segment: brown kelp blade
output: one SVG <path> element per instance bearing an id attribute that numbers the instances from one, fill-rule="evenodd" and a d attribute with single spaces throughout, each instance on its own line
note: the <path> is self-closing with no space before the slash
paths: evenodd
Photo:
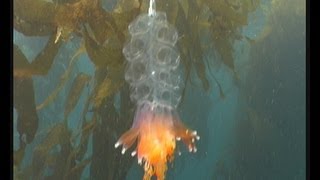
<path id="1" fill-rule="evenodd" d="M 88 83 L 91 80 L 91 76 L 88 75 L 82 72 L 78 74 L 75 79 L 72 83 L 71 88 L 68 95 L 66 99 L 65 106 L 64 117 L 66 118 L 75 107 L 77 103 L 80 98 L 82 92 L 84 88 Z"/>
<path id="2" fill-rule="evenodd" d="M 85 42 L 85 47 L 87 52 L 90 59 L 94 64 L 97 68 L 104 68 L 110 66 L 112 66 L 123 63 L 122 45 L 119 39 L 118 38 L 117 34 L 113 33 L 111 34 L 107 43 L 102 44 L 98 44 L 90 35 L 87 29 L 85 27 L 84 29 L 83 34 Z"/>
<path id="3" fill-rule="evenodd" d="M 20 135 L 20 142 L 31 143 L 34 138 L 36 132 L 38 128 L 38 123 L 39 119 L 35 107 L 35 100 L 33 84 L 33 80 L 30 78 L 22 78 L 14 77 L 14 108 L 18 111 L 17 125 L 17 129 Z M 19 48 L 15 44 L 14 49 L 14 68 L 23 66 L 27 66 L 29 64 L 26 58 Z"/>
<path id="4" fill-rule="evenodd" d="M 14 29 L 19 32 L 25 35 L 26 36 L 47 36 L 53 34 L 56 30 L 56 28 L 51 24 L 40 24 L 33 22 L 28 22 L 20 18 L 16 15 L 14 14 L 13 18 L 14 25 Z"/>
<path id="5" fill-rule="evenodd" d="M 18 149 L 19 150 L 14 151 L 13 155 L 14 163 L 15 166 L 19 167 L 24 157 L 25 153 L 25 146 L 23 146 Z"/>
<path id="6" fill-rule="evenodd" d="M 65 123 L 63 122 L 59 122 L 54 125 L 49 129 L 47 134 L 43 141 L 36 147 L 37 151 L 40 151 L 45 154 L 50 152 L 49 151 L 56 145 L 59 144 L 64 144 L 70 141 L 70 133 Z"/>
<path id="7" fill-rule="evenodd" d="M 200 39 L 199 30 L 195 23 L 197 22 L 197 15 L 200 11 L 199 7 L 194 3 L 192 1 L 188 1 L 188 14 L 186 14 L 184 9 L 181 3 L 178 4 L 178 11 L 177 18 L 175 26 L 178 28 L 179 36 L 184 37 L 179 40 L 178 45 L 182 55 L 183 60 L 182 63 L 184 64 L 186 71 L 186 77 L 190 77 L 191 70 L 194 69 L 196 72 L 196 74 L 201 81 L 203 89 L 206 91 L 209 89 L 209 82 L 206 76 L 206 71 L 204 62 L 203 57 L 203 52 Z M 188 78 L 191 83 L 192 78 Z"/>
<path id="8" fill-rule="evenodd" d="M 65 172 L 68 157 L 72 150 L 72 147 L 70 141 L 70 136 L 71 134 L 65 122 L 59 122 L 50 128 L 46 136 L 40 144 L 36 146 L 33 152 L 32 166 L 33 176 L 34 179 L 43 179 L 46 175 L 44 173 L 47 167 L 51 167 L 53 171 L 53 176 L 49 176 L 45 177 L 51 179 L 49 178 L 61 179 Z"/>
<path id="9" fill-rule="evenodd" d="M 25 77 L 30 77 L 36 75 L 46 75 L 50 69 L 61 45 L 61 43 L 54 43 L 54 36 L 52 35 L 49 39 L 47 44 L 46 46 L 36 57 L 30 64 L 26 64 L 23 66 L 19 65 L 14 67 L 14 77 L 20 77 L 18 78 Z M 20 56 L 19 52 L 17 52 L 17 56 Z"/>
<path id="10" fill-rule="evenodd" d="M 91 158 L 90 158 L 83 160 L 70 169 L 70 171 L 65 173 L 67 174 L 64 177 L 64 179 L 81 179 L 81 176 L 83 171 L 85 167 L 91 163 Z"/>
<path id="11" fill-rule="evenodd" d="M 214 46 L 213 50 L 217 52 L 220 56 L 223 63 L 234 72 L 234 61 L 233 52 L 234 54 L 233 45 L 234 41 L 237 40 L 243 39 L 243 36 L 240 31 L 248 22 L 248 17 L 249 13 L 255 10 L 258 6 L 260 1 L 258 0 L 229 1 L 219 0 L 212 1 L 204 0 L 197 0 L 198 4 L 201 6 L 205 6 L 209 8 L 211 14 L 207 22 L 201 22 L 202 25 L 207 23 L 203 28 L 207 27 L 210 31 L 212 41 Z"/>
<path id="12" fill-rule="evenodd" d="M 45 24 L 54 23 L 54 19 L 55 15 L 57 12 L 56 4 L 47 1 L 39 0 L 15 0 L 13 1 L 14 9 L 14 14 L 20 18 L 28 22 L 41 24 Z"/>
<path id="13" fill-rule="evenodd" d="M 102 103 L 104 99 L 112 95 L 116 92 L 123 86 L 124 82 L 124 80 L 122 76 L 124 67 L 122 66 L 116 66 L 118 67 L 114 67 L 114 69 L 110 69 L 110 71 L 102 82 L 98 85 L 97 86 L 96 92 L 92 100 L 94 105 L 94 108 L 98 108 Z"/>
<path id="14" fill-rule="evenodd" d="M 97 125 L 95 118 L 89 122 L 85 122 L 82 127 L 81 132 L 80 144 L 79 145 L 77 149 L 76 148 L 76 153 L 75 158 L 80 161 L 84 156 L 87 150 L 87 149 L 89 138 L 93 131 Z"/>
<path id="15" fill-rule="evenodd" d="M 39 110 L 40 110 L 48 105 L 54 101 L 58 95 L 60 91 L 61 91 L 68 80 L 74 66 L 79 58 L 78 58 L 81 54 L 85 52 L 85 50 L 84 43 L 82 43 L 78 50 L 76 52 L 71 59 L 69 65 L 67 69 L 62 76 L 61 75 L 60 81 L 56 88 L 53 91 L 41 104 L 37 105 L 36 109 Z"/>
<path id="16" fill-rule="evenodd" d="M 36 73 L 33 75 L 46 75 L 50 69 L 57 54 L 59 49 L 62 44 L 63 43 L 55 43 L 54 40 L 54 35 L 51 35 L 46 46 L 45 47 L 37 56 L 32 62 L 30 68 Z"/>

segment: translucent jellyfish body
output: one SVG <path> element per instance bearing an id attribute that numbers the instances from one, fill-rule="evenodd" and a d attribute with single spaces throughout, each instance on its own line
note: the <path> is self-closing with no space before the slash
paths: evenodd
<path id="1" fill-rule="evenodd" d="M 131 99 L 136 102 L 147 100 L 154 103 L 160 103 L 164 105 L 175 107 L 178 105 L 180 99 L 181 77 L 177 74 L 171 73 L 178 68 L 180 59 L 179 53 L 175 47 L 178 37 L 176 29 L 166 21 L 166 13 L 157 13 L 155 17 L 151 17 L 146 14 L 138 16 L 129 26 L 129 31 L 131 38 L 129 42 L 123 47 L 123 53 L 128 62 L 128 64 L 125 75 L 126 81 L 130 84 L 132 92 Z"/>
<path id="2" fill-rule="evenodd" d="M 164 179 L 167 168 L 167 163 L 173 160 L 174 153 L 176 146 L 176 141 L 182 140 L 190 152 L 196 152 L 195 141 L 200 139 L 196 132 L 186 128 L 179 118 L 176 108 L 180 101 L 181 97 L 182 80 L 179 71 L 180 56 L 178 51 L 175 46 L 178 39 L 178 35 L 176 29 L 166 21 L 166 14 L 161 12 L 156 12 L 155 16 L 150 16 L 143 14 L 137 17 L 128 27 L 131 38 L 129 42 L 123 47 L 123 53 L 127 61 L 127 66 L 125 74 L 125 80 L 130 84 L 131 92 L 130 98 L 136 103 L 137 107 L 132 127 L 119 138 L 115 145 L 116 148 L 122 145 L 122 153 L 125 153 L 137 140 L 137 147 L 132 151 L 131 156 L 137 155 L 139 165 L 143 163 L 145 173 L 143 179 L 148 180 L 155 176 L 160 180 Z"/>

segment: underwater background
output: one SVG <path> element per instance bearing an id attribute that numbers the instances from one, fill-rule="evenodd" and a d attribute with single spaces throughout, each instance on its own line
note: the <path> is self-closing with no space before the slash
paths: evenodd
<path id="1" fill-rule="evenodd" d="M 306 2 L 302 0 L 293 0 L 289 3 L 284 0 L 217 0 L 213 2 L 209 0 L 157 0 L 159 10 L 166 11 L 169 20 L 178 30 L 185 86 L 181 103 L 177 109 L 181 119 L 187 126 L 197 131 L 201 138 L 197 143 L 197 153 L 189 153 L 183 145 L 177 146 L 182 155 L 176 154 L 173 162 L 168 164 L 166 179 L 243 180 L 295 180 L 306 179 Z M 136 15 L 146 12 L 148 1 L 110 0 L 93 1 L 83 0 L 14 0 L 14 114 L 13 118 L 14 160 L 14 179 L 142 179 L 144 169 L 137 163 L 137 159 L 114 148 L 114 144 L 123 132 L 130 128 L 136 106 L 130 101 L 130 89 L 123 79 L 125 68 L 122 55 L 122 44 L 127 40 L 126 33 L 128 25 Z M 61 7 L 51 19 L 51 5 Z M 99 12 L 110 12 L 101 17 Z M 82 16 L 81 11 L 91 14 Z"/>

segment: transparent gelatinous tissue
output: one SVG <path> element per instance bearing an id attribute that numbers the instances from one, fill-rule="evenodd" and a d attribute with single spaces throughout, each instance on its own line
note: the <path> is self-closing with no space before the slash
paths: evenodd
<path id="1" fill-rule="evenodd" d="M 131 100 L 138 102 L 139 101 L 147 101 L 147 100 L 151 101 L 153 88 L 152 89 L 151 84 L 149 81 L 145 81 L 147 82 L 136 84 L 135 84 L 131 87 L 132 89 L 131 94 L 130 96 Z"/>
<path id="2" fill-rule="evenodd" d="M 126 44 L 123 49 L 123 53 L 125 57 L 128 61 L 131 61 L 140 56 L 144 55 L 148 49 L 148 39 L 144 36 L 139 35 L 141 36 L 136 36 L 132 37 L 132 38 L 129 43 Z"/>
<path id="3" fill-rule="evenodd" d="M 170 87 L 166 87 L 168 88 L 158 88 L 154 90 L 154 100 L 160 103 L 160 104 L 164 104 L 166 106 L 173 107 L 171 108 L 176 108 L 179 103 L 181 98 L 181 94 L 178 89 Z"/>
<path id="4" fill-rule="evenodd" d="M 156 23 L 159 23 L 168 24 L 167 19 L 166 13 L 164 12 L 157 12 L 155 17 L 153 18 Z"/>
<path id="5" fill-rule="evenodd" d="M 142 14 L 137 17 L 136 20 L 131 23 L 130 24 L 128 28 L 131 35 L 133 36 L 141 34 L 144 34 L 148 32 L 150 28 L 150 21 L 151 21 L 150 17 L 146 14 Z"/>
<path id="6" fill-rule="evenodd" d="M 179 65 L 180 55 L 175 49 L 169 46 L 162 44 L 162 45 L 159 43 L 157 43 L 152 46 L 151 52 L 153 59 L 152 57 L 152 61 L 154 61 L 156 66 L 166 67 L 170 69 L 174 69 Z"/>
<path id="7" fill-rule="evenodd" d="M 145 61 L 137 61 L 133 63 L 131 63 L 129 64 L 126 70 L 125 75 L 125 80 L 130 83 L 139 83 L 141 81 L 145 80 L 147 77 L 147 72 L 146 74 L 147 69 Z"/>
<path id="8" fill-rule="evenodd" d="M 174 71 L 174 70 L 158 68 L 157 70 L 153 71 L 151 77 L 154 81 L 159 83 L 160 85 L 172 87 L 178 88 L 180 87 L 182 82 L 181 77 L 180 75 L 175 72 Z"/>
<path id="9" fill-rule="evenodd" d="M 123 53 L 128 62 L 128 63 L 125 75 L 125 80 L 131 85 L 131 99 L 137 103 L 147 100 L 156 103 L 164 104 L 167 106 L 175 106 L 179 100 L 179 93 L 175 90 L 180 88 L 181 84 L 180 81 L 180 77 L 175 71 L 179 65 L 180 59 L 180 55 L 175 46 L 178 39 L 178 34 L 175 28 L 167 22 L 166 12 L 158 12 L 153 16 L 149 16 L 146 14 L 139 15 L 128 27 L 131 38 L 129 42 L 123 47 Z"/>
<path id="10" fill-rule="evenodd" d="M 166 43 L 172 45 L 173 45 L 177 42 L 178 36 L 178 34 L 176 30 L 172 25 L 164 24 L 157 23 L 155 26 L 154 33 L 156 37 L 156 38 L 159 42 Z"/>

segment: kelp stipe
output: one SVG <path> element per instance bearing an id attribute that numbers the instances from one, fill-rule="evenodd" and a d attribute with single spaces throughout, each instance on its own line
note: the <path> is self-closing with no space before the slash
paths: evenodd
<path id="1" fill-rule="evenodd" d="M 196 132 L 186 128 L 179 118 L 176 109 L 181 97 L 182 80 L 178 70 L 180 56 L 178 51 L 175 46 L 178 39 L 178 35 L 176 29 L 167 22 L 167 18 L 165 12 L 156 12 L 154 1 L 150 1 L 149 14 L 140 14 L 129 26 L 130 40 L 123 49 L 123 53 L 128 63 L 125 75 L 125 79 L 131 85 L 131 99 L 136 103 L 137 107 L 132 127 L 119 138 L 115 145 L 116 148 L 122 145 L 122 151 L 123 155 L 137 140 L 137 148 L 130 154 L 133 156 L 137 155 L 139 165 L 143 163 L 145 172 L 143 180 L 151 179 L 154 174 L 159 179 L 164 179 L 167 168 L 167 162 L 172 161 L 176 145 L 176 140 L 182 140 L 187 146 L 190 152 L 197 152 L 194 142 L 200 139 Z"/>

